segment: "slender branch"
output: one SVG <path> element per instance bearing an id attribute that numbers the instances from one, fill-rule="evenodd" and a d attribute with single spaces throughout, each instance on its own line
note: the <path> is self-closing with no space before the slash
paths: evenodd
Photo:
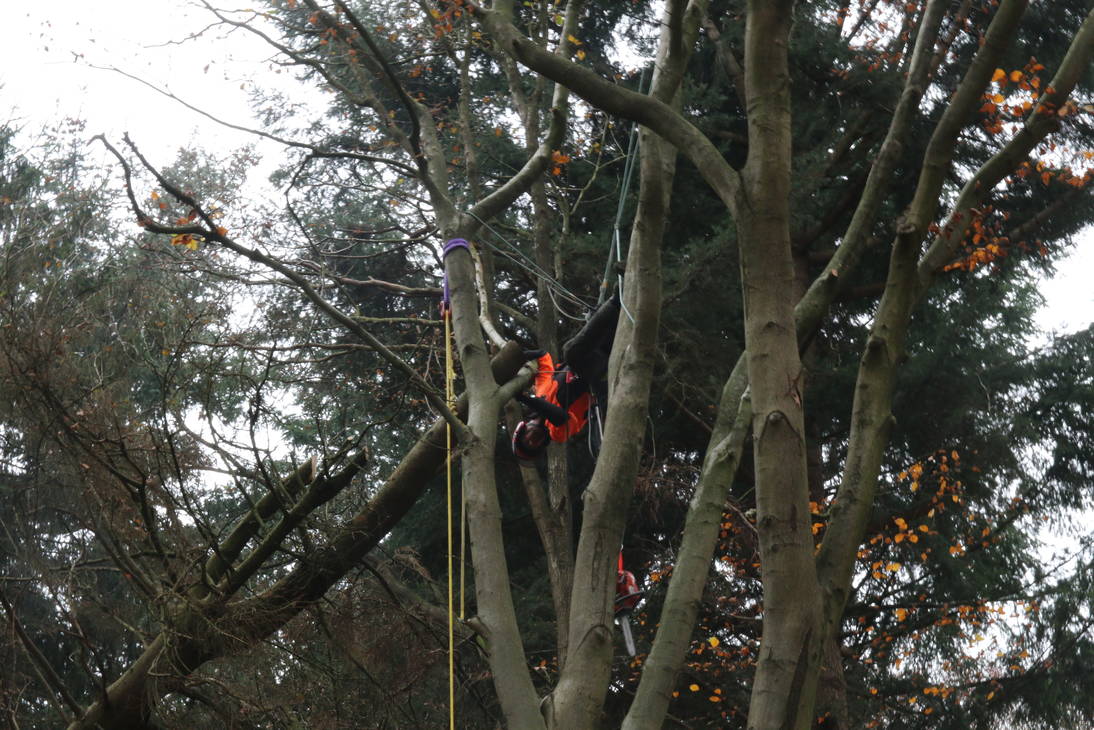
<path id="1" fill-rule="evenodd" d="M 410 141 L 416 157 L 420 159 L 423 155 L 421 145 L 421 125 L 419 119 L 420 105 L 410 98 L 402 84 L 388 63 L 386 58 L 375 43 L 370 34 L 353 12 L 347 6 L 343 0 L 335 0 L 335 4 L 345 15 L 354 29 L 364 42 L 381 68 L 391 87 L 395 92 L 406 110 L 412 126 Z"/>
<path id="2" fill-rule="evenodd" d="M 132 184 L 131 173 L 127 160 L 101 135 L 96 136 L 119 161 L 125 172 L 126 189 L 132 206 L 142 226 L 150 232 L 174 235 L 186 234 L 199 236 L 209 241 L 213 241 L 246 258 L 276 271 L 287 278 L 319 309 L 332 319 L 363 340 L 399 371 L 403 373 L 441 415 L 450 423 L 457 434 L 464 434 L 466 427 L 449 411 L 442 395 L 422 379 L 415 369 L 392 351 L 358 322 L 335 307 L 315 290 L 302 275 L 272 256 L 238 243 L 219 228 L 197 200 L 171 183 L 141 155 L 131 141 L 126 140 L 133 152 L 166 191 L 197 214 L 206 225 L 167 226 L 157 223 L 143 211 L 136 199 Z"/>
<path id="3" fill-rule="evenodd" d="M 1094 9 L 1091 9 L 1072 41 L 1062 62 L 1046 91 L 1028 115 L 1022 129 L 976 171 L 963 187 L 951 213 L 941 232 L 933 241 L 919 264 L 919 287 L 924 292 L 944 265 L 954 256 L 974 218 L 974 212 L 990 195 L 995 186 L 1016 169 L 1035 147 L 1051 133 L 1059 129 L 1067 109 L 1066 101 L 1084 74 L 1088 73 L 1094 53 Z"/>
<path id="4" fill-rule="evenodd" d="M 27 635 L 12 606 L 7 599 L 3 592 L 0 592 L 0 602 L 8 616 L 9 621 L 24 650 L 42 681 L 51 695 L 59 696 L 64 703 L 76 718 L 82 717 L 83 709 L 70 693 L 61 679 L 47 659 L 32 639 Z M 58 710 L 59 714 L 64 718 L 64 714 Z"/>
<path id="5" fill-rule="evenodd" d="M 160 87 L 144 79 L 116 67 L 92 66 L 92 68 L 112 71 L 143 85 L 188 109 L 207 118 L 221 126 L 270 140 L 285 146 L 309 151 L 313 157 L 324 159 L 349 159 L 386 165 L 409 175 L 417 175 L 417 171 L 409 165 L 384 157 L 345 150 L 333 150 L 308 143 L 290 139 L 258 129 L 229 122 L 196 105 L 190 103 L 175 94 Z"/>
<path id="6" fill-rule="evenodd" d="M 816 562 L 825 593 L 826 630 L 834 636 L 849 595 L 852 570 L 873 502 L 882 459 L 893 421 L 891 406 L 896 372 L 902 359 L 908 324 L 918 296 L 917 262 L 919 249 L 937 209 L 943 181 L 954 154 L 953 141 L 972 114 L 1001 57 L 1011 43 L 1029 0 L 1003 0 L 992 20 L 982 44 L 933 133 L 926 152 L 913 201 L 897 229 L 885 287 L 859 367 L 852 410 L 850 435 L 846 462 L 829 521 L 829 527 Z"/>
<path id="7" fill-rule="evenodd" d="M 470 8 L 499 43 L 524 65 L 565 86 L 597 108 L 637 122 L 651 129 L 674 145 L 691 160 L 731 212 L 736 211 L 740 177 L 706 136 L 672 109 L 668 104 L 616 85 L 598 76 L 595 72 L 540 48 L 494 11 L 489 10 L 469 1 Z"/>

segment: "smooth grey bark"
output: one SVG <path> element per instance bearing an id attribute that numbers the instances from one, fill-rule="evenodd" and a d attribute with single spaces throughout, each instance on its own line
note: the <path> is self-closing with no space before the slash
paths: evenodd
<path id="1" fill-rule="evenodd" d="M 695 494 L 689 507 L 681 543 L 660 617 L 654 643 L 644 665 L 637 692 L 623 723 L 624 730 L 655 730 L 661 727 L 672 698 L 672 693 L 690 643 L 713 558 L 728 489 L 739 465 L 751 420 L 751 408 L 747 396 L 747 370 L 743 355 L 724 385 L 718 411 Z"/>
<path id="2" fill-rule="evenodd" d="M 677 150 L 649 129 L 640 130 L 640 191 L 627 257 L 622 296 L 625 311 L 620 316 L 609 364 L 609 398 L 603 441 L 591 481 L 585 491 L 583 521 L 575 565 L 571 611 L 570 654 L 546 709 L 550 727 L 578 730 L 597 727 L 610 680 L 614 639 L 613 624 L 617 550 L 621 546 L 627 506 L 638 470 L 647 415 L 661 305 L 661 247 L 676 164 Z M 666 5 L 656 68 L 651 84 L 650 98 L 671 105 L 678 92 L 685 64 L 693 48 L 704 3 L 673 0 Z"/>
<path id="3" fill-rule="evenodd" d="M 469 402 L 467 424 L 469 433 L 461 440 L 460 447 L 463 453 L 461 463 L 475 580 L 477 619 L 488 643 L 489 661 L 501 708 L 510 727 L 530 728 L 545 727 L 539 708 L 539 699 L 532 683 L 515 614 L 503 541 L 501 512 L 495 476 L 494 453 L 500 408 L 526 383 L 524 379 L 511 380 L 506 387 L 499 387 L 490 372 L 486 348 L 479 326 L 472 260 L 469 250 L 456 248 L 445 257 L 445 269 L 451 291 L 454 334 L 467 388 Z"/>
<path id="4" fill-rule="evenodd" d="M 795 286 L 790 240 L 789 190 L 791 161 L 790 89 L 787 50 L 792 2 L 749 1 L 745 45 L 745 78 L 749 131 L 749 156 L 742 174 L 744 184 L 736 218 L 741 259 L 745 314 L 745 332 L 752 411 L 753 454 L 756 465 L 756 502 L 763 589 L 763 631 L 749 710 L 748 727 L 760 729 L 807 728 L 811 725 L 821 652 L 820 593 L 814 568 L 804 432 L 803 394 L 800 385 L 802 373 L 794 324 L 794 302 L 787 295 Z"/>
<path id="5" fill-rule="evenodd" d="M 554 614 L 559 667 L 564 667 L 568 651 L 569 619 L 569 601 L 573 579 L 573 552 L 572 513 L 568 485 L 568 464 L 565 448 L 550 445 L 547 452 L 547 479 L 545 485 L 534 466 L 522 464 L 521 476 L 532 510 L 532 514 L 545 551 Z M 532 92 L 526 95 L 518 64 L 507 54 L 495 54 L 506 75 L 510 92 L 524 129 L 526 150 L 533 154 L 541 136 L 542 99 L 549 80 L 537 75 L 532 83 Z M 541 175 L 529 186 L 529 197 L 532 205 L 534 253 L 537 267 L 555 277 L 556 244 L 551 236 L 552 216 L 546 185 Z M 538 310 L 536 320 L 537 343 L 540 348 L 555 353 L 559 352 L 557 313 L 547 279 L 540 277 L 536 283 Z M 567 59 L 574 51 L 570 37 L 576 37 L 582 2 L 569 2 L 566 6 L 559 43 L 553 52 Z M 568 107 L 568 88 L 555 83 L 550 108 L 564 112 Z M 561 144 L 561 135 L 549 137 L 554 143 Z M 512 8 L 507 6 L 503 14 L 511 18 Z M 548 24 L 544 23 L 541 35 L 545 36 Z M 546 36 L 537 40 L 545 46 Z"/>
<path id="6" fill-rule="evenodd" d="M 819 320 L 834 291 L 840 287 L 839 276 L 844 275 L 862 250 L 857 246 L 841 246 L 841 250 L 823 276 L 815 282 L 805 300 L 797 312 L 799 323 L 811 323 Z M 864 200 L 848 233 L 848 239 L 863 240 L 881 197 L 877 195 Z M 891 174 L 892 161 L 899 147 L 899 137 L 890 136 L 882 151 L 882 158 L 873 170 L 880 176 Z M 922 85 L 910 83 L 904 98 L 910 100 L 911 104 L 901 102 L 906 114 L 910 113 L 922 92 Z M 561 73 L 549 64 L 541 64 L 538 58 L 526 53 L 526 62 L 539 68 L 543 73 Z M 573 76 L 587 90 L 588 98 L 592 97 L 596 84 L 575 71 Z M 616 109 L 625 114 L 629 109 L 629 99 L 612 99 Z M 868 185 L 867 191 L 878 191 L 885 186 Z M 899 129 L 899 125 L 894 125 L 891 131 Z M 685 139 L 687 135 L 680 135 L 678 139 Z"/>
<path id="7" fill-rule="evenodd" d="M 916 299 L 915 280 L 920 247 L 939 206 L 941 188 L 954 151 L 954 142 L 975 109 L 1002 52 L 1010 45 L 1027 4 L 1024 0 L 1004 0 L 992 21 L 982 45 L 935 130 L 925 154 L 915 196 L 900 226 L 892 249 L 886 285 L 860 365 L 852 411 L 852 429 L 846 464 L 830 515 L 829 526 L 817 560 L 826 602 L 826 633 L 834 635 L 849 593 L 850 574 L 865 528 L 892 419 L 890 411 L 895 373 L 905 355 L 903 346 L 909 318 Z"/>
<path id="8" fill-rule="evenodd" d="M 751 404 L 745 398 L 748 383 L 745 356 L 741 356 L 723 387 L 716 421 L 710 438 L 695 495 L 689 509 L 680 551 L 672 574 L 657 633 L 626 722 L 626 728 L 656 728 L 671 699 L 671 693 L 686 654 L 716 544 L 726 494 L 739 464 L 751 415 Z M 799 344 L 809 341 L 831 304 L 866 248 L 867 236 L 891 182 L 904 139 L 925 88 L 930 67 L 928 62 L 945 8 L 945 0 L 933 0 L 924 15 L 907 81 L 851 222 L 834 257 L 795 306 L 796 331 Z M 743 78 L 736 83 L 743 95 Z"/>
<path id="9" fill-rule="evenodd" d="M 621 544 L 627 506 L 637 473 L 646 421 L 660 303 L 660 245 L 664 218 L 644 215 L 643 207 L 667 205 L 668 190 L 661 187 L 676 152 L 664 157 L 656 156 L 652 133 L 643 144 L 641 203 L 632 236 L 625 279 L 624 305 L 636 317 L 633 333 L 626 345 L 608 405 L 603 443 L 591 481 L 584 493 L 583 523 L 576 556 L 570 614 L 569 657 L 547 708 L 550 727 L 578 730 L 597 727 L 609 681 L 614 640 L 612 601 L 614 597 L 617 553 Z M 619 353 L 625 333 L 618 332 L 613 352 Z"/>

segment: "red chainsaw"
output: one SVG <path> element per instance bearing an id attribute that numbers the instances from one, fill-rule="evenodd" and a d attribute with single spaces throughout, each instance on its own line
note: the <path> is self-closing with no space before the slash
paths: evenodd
<path id="1" fill-rule="evenodd" d="M 615 617 L 620 626 L 628 654 L 632 656 L 636 655 L 636 649 L 629 619 L 630 614 L 642 599 L 643 591 L 639 590 L 633 573 L 624 569 L 622 550 L 619 555 L 616 590 L 616 595 L 614 603 Z"/>

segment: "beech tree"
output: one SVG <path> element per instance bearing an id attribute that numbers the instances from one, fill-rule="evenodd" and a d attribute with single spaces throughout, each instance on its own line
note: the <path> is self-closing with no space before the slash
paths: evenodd
<path id="1" fill-rule="evenodd" d="M 889 430 L 893 381 L 914 307 L 932 281 L 954 257 L 991 189 L 1017 169 L 1036 145 L 1058 126 L 1069 95 L 1089 66 L 1091 20 L 1088 16 L 1054 77 L 1020 129 L 965 182 L 941 224 L 936 224 L 945 173 L 964 122 L 976 111 L 1004 53 L 1015 36 L 1025 5 L 1001 3 L 984 35 L 984 41 L 933 130 L 914 197 L 897 228 L 887 279 L 860 366 L 846 465 L 831 510 L 826 539 L 815 558 L 811 530 L 797 333 L 809 333 L 828 302 L 848 261 L 859 255 L 856 225 L 870 220 L 891 173 L 886 156 L 901 142 L 909 116 L 917 109 L 935 56 L 935 41 L 945 8 L 939 4 L 924 7 L 901 98 L 845 238 L 833 258 L 796 305 L 791 292 L 795 274 L 790 248 L 790 101 L 786 59 L 792 5 L 748 5 L 742 66 L 748 125 L 748 156 L 738 171 L 683 119 L 651 102 L 630 99 L 580 67 L 543 54 L 490 11 L 479 11 L 486 26 L 515 57 L 604 109 L 635 118 L 684 151 L 729 210 L 737 225 L 745 306 L 747 402 L 742 387 L 719 409 L 728 421 L 736 401 L 749 403 L 740 421 L 751 423 L 756 469 L 757 520 L 764 587 L 764 632 L 749 711 L 749 727 L 806 727 L 811 723 L 825 644 L 835 639 L 846 602 L 854 563 L 869 514 Z M 659 646 L 656 640 L 642 679 L 650 678 L 646 698 L 641 685 L 627 724 L 659 723 L 671 683 L 655 680 Z M 722 436 L 709 447 L 703 475 L 711 473 L 713 457 L 740 451 Z M 674 572 L 674 585 L 688 565 L 681 559 Z M 652 705 L 637 711 L 648 696 Z M 710 553 L 701 561 L 705 572 Z"/>
<path id="2" fill-rule="evenodd" d="M 956 342 L 916 348 L 966 311 L 1010 312 L 985 289 L 1027 283 L 1036 262 L 1089 221 L 1090 90 L 1094 13 L 1080 3 L 834 3 L 667 1 L 644 39 L 645 3 L 360 3 L 284 0 L 237 14 L 206 5 L 218 29 L 261 35 L 283 65 L 330 94 L 325 117 L 307 120 L 284 98 L 265 99 L 263 135 L 286 145 L 284 216 L 237 199 L 247 156 L 219 171 L 185 157 L 165 168 L 135 140 L 98 139 L 121 169 L 135 259 L 121 257 L 58 314 L 31 259 L 56 237 L 27 226 L 28 245 L 4 269 L 24 299 L 7 293 L 4 378 L 12 485 L 60 482 L 43 514 L 55 520 L 56 544 L 41 543 L 30 529 L 8 539 L 30 586 L 3 604 L 39 718 L 49 711 L 80 727 L 129 727 L 204 716 L 224 721 L 360 723 L 360 707 L 312 689 L 341 683 L 343 662 L 377 686 L 395 662 L 338 639 L 332 620 L 376 634 L 395 630 L 341 615 L 382 593 L 425 627 L 403 659 L 422 665 L 423 716 L 386 711 L 380 723 L 443 723 L 442 675 L 484 663 L 490 687 L 464 680 L 459 705 L 465 721 L 525 728 L 660 727 L 676 718 L 747 728 L 893 726 L 1054 721 L 1022 687 L 1052 682 L 1051 667 L 1088 651 L 1087 627 L 1074 621 L 1084 574 L 1025 593 L 1002 569 L 966 599 L 938 576 L 967 555 L 1021 567 L 1018 520 L 1084 504 L 1090 449 L 1073 441 L 1091 404 L 1088 336 L 1063 340 L 993 387 L 1012 396 L 1015 443 L 1059 448 L 1043 476 L 1072 497 L 1012 490 L 1031 469 L 991 461 L 992 480 L 975 477 L 976 457 L 932 440 L 928 418 L 945 434 L 1003 433 L 1004 423 L 952 424 L 922 403 L 902 404 L 900 382 L 950 351 L 972 362 L 985 348 Z M 543 470 L 508 458 L 504 436 L 519 417 L 511 398 L 530 382 L 520 345 L 559 350 L 559 316 L 606 295 L 620 273 L 623 310 L 612 352 L 602 439 L 587 482 L 571 484 L 586 456 L 553 445 Z M 435 592 L 436 555 L 384 558 L 427 501 L 446 454 L 445 428 L 452 434 L 469 537 L 470 611 L 451 628 L 461 664 L 443 668 L 438 634 L 454 612 Z M 613 625 L 616 567 L 637 483 L 657 483 L 659 504 L 679 511 L 679 543 L 646 524 L 648 564 L 637 567 L 649 593 L 640 657 L 620 663 Z M 1048 649 L 1036 663 L 1007 646 L 1007 670 L 955 668 L 944 657 L 960 643 L 948 627 L 984 629 L 994 602 L 1021 598 Z M 508 515 L 520 483 L 550 591 L 549 640 L 531 630 L 515 580 L 531 561 Z M 612 233 L 601 218 L 627 190 L 621 127 L 638 123 L 636 207 L 623 260 L 599 273 Z M 136 606 L 133 617 L 105 606 L 125 637 L 108 648 L 69 605 L 103 600 L 90 570 L 105 564 Z M 445 275 L 462 397 L 453 409 L 441 391 L 444 335 L 433 311 Z M 701 425 L 655 457 L 644 447 L 648 424 L 675 412 Z M 34 605 L 48 603 L 71 629 L 42 652 L 46 627 L 23 628 Z M 619 67 L 612 29 L 627 25 L 648 81 Z M 702 272 L 713 258 L 732 261 L 740 282 Z M 1091 716 L 1079 690 L 1064 704 L 1069 721 Z M 91 648 L 82 668 L 63 665 L 71 641 Z M 928 634 L 933 642 L 912 671 L 899 665 Z M 259 313 L 245 326 L 227 314 L 244 299 Z M 261 446 L 265 428 L 282 433 L 288 452 Z M 553 661 L 530 659 L 528 641 L 548 644 Z M 512 237 L 526 253 L 514 263 L 501 254 Z M 248 667 L 245 656 L 277 656 L 267 668 Z M 896 422 L 895 413 L 915 414 L 918 432 Z M 242 688 L 247 675 L 264 678 L 261 692 Z M 50 332 L 40 348 L 25 344 L 32 332 Z M 36 565 L 73 577 L 48 582 Z M 89 366 L 82 354 L 118 347 Z M 51 285 L 72 293 L 76 275 Z"/>

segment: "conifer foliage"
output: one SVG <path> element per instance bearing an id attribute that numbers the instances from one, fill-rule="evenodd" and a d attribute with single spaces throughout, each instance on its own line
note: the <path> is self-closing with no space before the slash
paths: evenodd
<path id="1" fill-rule="evenodd" d="M 1034 326 L 1042 282 L 1089 233 L 1094 162 L 1094 13 L 1086 2 L 828 0 L 506 1 L 269 0 L 243 12 L 207 5 L 211 33 L 253 34 L 270 45 L 272 71 L 292 73 L 317 105 L 270 91 L 254 95 L 261 137 L 282 144 L 270 199 L 247 181 L 260 161 L 252 148 L 222 159 L 198 150 L 149 150 L 133 139 L 95 138 L 110 165 L 91 164 L 83 128 L 0 134 L 0 611 L 0 708 L 13 727 L 427 727 L 600 728 L 1062 728 L 1094 724 L 1089 530 L 1094 464 L 1094 329 L 1045 338 Z M 533 461 L 515 459 L 507 442 L 522 413 L 513 398 L 532 378 L 524 351 L 545 348 L 557 357 L 584 317 L 618 286 L 622 300 L 599 425 Z M 620 550 L 644 597 L 630 617 L 638 653 L 627 654 L 612 619 Z M 451 355 L 438 302 L 450 293 Z M 450 359 L 459 402 L 444 396 Z M 455 478 L 450 502 L 443 471 L 449 453 Z M 472 244 L 441 252 L 454 237 Z"/>

